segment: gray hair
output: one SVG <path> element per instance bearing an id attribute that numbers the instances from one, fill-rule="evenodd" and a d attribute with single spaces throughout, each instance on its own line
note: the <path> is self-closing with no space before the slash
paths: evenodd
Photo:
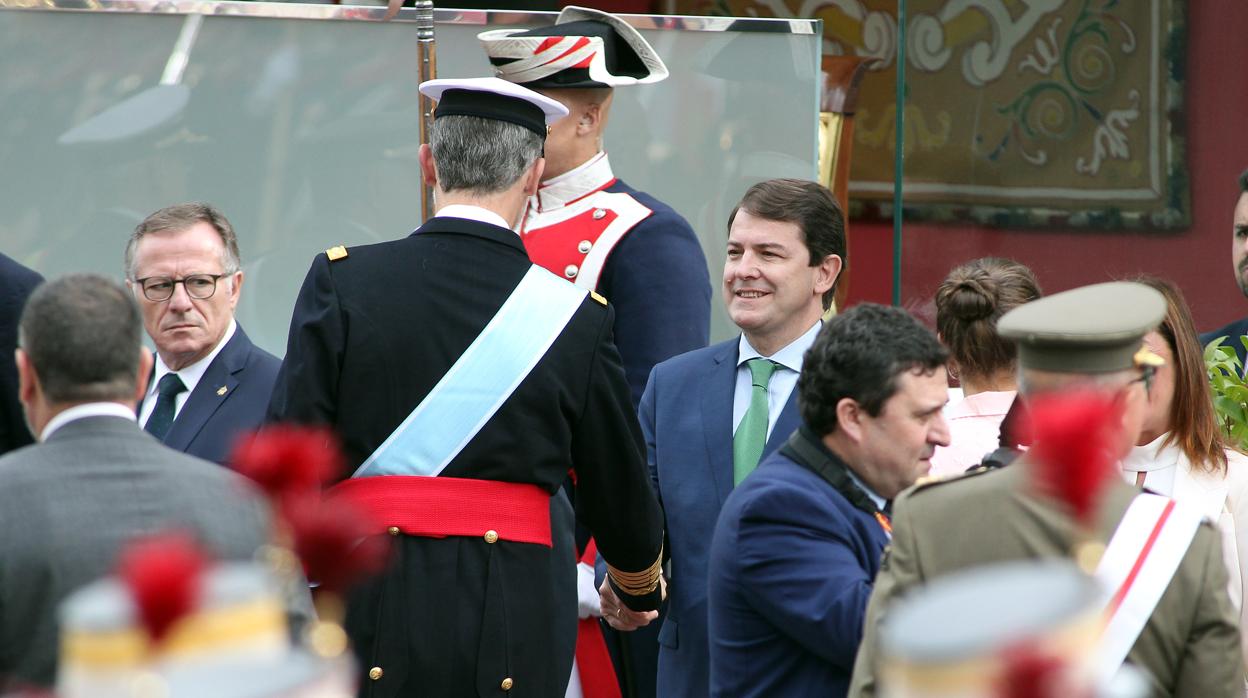
<path id="1" fill-rule="evenodd" d="M 135 395 L 141 350 L 142 320 L 136 303 L 131 294 L 118 284 L 100 275 L 74 274 L 43 284 L 27 300 L 19 327 L 19 345 L 28 357 L 48 400 L 54 403 L 131 400 Z"/>
<path id="2" fill-rule="evenodd" d="M 507 122 L 466 115 L 448 115 L 435 119 L 429 138 L 440 186 L 443 191 L 465 191 L 479 195 L 499 193 L 512 187 L 542 154 L 544 139 L 527 128 Z"/>
<path id="3" fill-rule="evenodd" d="M 236 233 L 227 218 L 217 208 L 205 203 L 194 202 L 173 205 L 161 209 L 151 214 L 136 227 L 130 238 L 126 247 L 124 261 L 126 278 L 132 281 L 136 278 L 135 254 L 140 240 L 148 234 L 169 231 L 184 231 L 201 222 L 211 225 L 221 238 L 223 245 L 222 259 L 223 273 L 229 275 L 241 269 L 241 262 Z"/>

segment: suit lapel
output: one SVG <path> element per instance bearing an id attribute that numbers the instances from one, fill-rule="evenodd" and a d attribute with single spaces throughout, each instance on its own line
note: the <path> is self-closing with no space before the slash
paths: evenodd
<path id="1" fill-rule="evenodd" d="M 800 422 L 797 404 L 797 387 L 794 386 L 780 414 L 769 438 L 765 445 L 762 458 L 765 458 L 786 442 L 793 432 L 797 430 Z"/>
<path id="2" fill-rule="evenodd" d="M 732 417 L 736 372 L 737 340 L 724 342 L 715 354 L 702 379 L 701 413 L 703 421 L 703 432 L 706 443 L 707 464 L 710 470 L 718 499 L 721 507 L 733 488 Z"/>
<path id="3" fill-rule="evenodd" d="M 252 345 L 241 327 L 237 327 L 234 335 L 209 366 L 182 408 L 163 442 L 170 447 L 180 451 L 185 451 L 207 422 L 235 390 L 239 382 L 236 374 L 244 368 Z"/>

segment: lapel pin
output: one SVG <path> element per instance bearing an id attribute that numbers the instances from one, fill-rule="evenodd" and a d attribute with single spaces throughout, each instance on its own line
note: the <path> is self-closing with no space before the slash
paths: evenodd
<path id="1" fill-rule="evenodd" d="M 227 386 L 222 385 L 215 393 L 219 396 L 224 396 L 227 391 Z"/>

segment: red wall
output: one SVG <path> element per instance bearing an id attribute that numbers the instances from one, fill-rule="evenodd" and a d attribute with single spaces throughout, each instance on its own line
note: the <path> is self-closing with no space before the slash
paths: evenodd
<path id="1" fill-rule="evenodd" d="M 1248 3 L 1243 0 L 1189 0 L 1185 106 L 1188 165 L 1190 169 L 1192 224 L 1187 231 L 1164 233 L 1129 231 L 1101 232 L 1085 229 L 1015 230 L 968 225 L 905 224 L 903 232 L 902 303 L 924 314 L 930 311 L 932 294 L 946 273 L 960 262 L 983 256 L 1006 256 L 1031 266 L 1047 293 L 1143 272 L 1171 279 L 1182 287 L 1201 330 L 1211 329 L 1248 314 L 1248 301 L 1236 286 L 1231 263 L 1231 215 L 1238 193 L 1236 178 L 1248 165 Z M 892 223 L 850 220 L 850 301 L 891 302 L 893 259 Z"/>

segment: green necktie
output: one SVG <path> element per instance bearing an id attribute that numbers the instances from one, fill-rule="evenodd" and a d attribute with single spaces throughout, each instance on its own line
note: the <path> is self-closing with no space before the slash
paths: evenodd
<path id="1" fill-rule="evenodd" d="M 749 406 L 738 427 L 733 439 L 734 486 L 739 484 L 758 464 L 763 452 L 767 437 L 769 417 L 768 401 L 768 384 L 778 364 L 768 359 L 756 358 L 746 361 L 751 373 L 752 386 Z"/>

